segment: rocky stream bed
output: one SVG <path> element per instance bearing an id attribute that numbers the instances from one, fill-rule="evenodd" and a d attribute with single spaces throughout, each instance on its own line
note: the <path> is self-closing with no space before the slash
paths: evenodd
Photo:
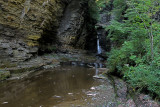
<path id="1" fill-rule="evenodd" d="M 94 54 L 89 54 L 85 51 L 74 50 L 70 53 L 52 54 L 46 55 L 39 57 L 37 57 L 31 60 L 20 64 L 16 67 L 8 69 L 2 69 L 10 71 L 8 75 L 11 77 L 6 80 L 0 83 L 0 106 L 3 107 L 63 107 L 159 107 L 158 102 L 154 101 L 150 96 L 143 94 L 137 93 L 133 90 L 129 89 L 127 83 L 121 79 L 117 77 L 110 75 L 103 74 L 104 70 L 106 73 L 107 69 L 105 66 L 105 62 L 99 62 Z"/>

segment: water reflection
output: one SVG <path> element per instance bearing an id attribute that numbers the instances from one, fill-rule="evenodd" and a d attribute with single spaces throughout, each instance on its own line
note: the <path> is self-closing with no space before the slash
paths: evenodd
<path id="1" fill-rule="evenodd" d="M 3 83 L 0 83 L 0 107 L 20 107 L 18 106 L 26 107 L 30 107 L 28 106 L 35 107 L 44 107 L 42 106 L 52 107 L 55 105 L 61 105 L 60 107 L 64 105 L 68 106 L 69 107 L 74 104 L 81 105 L 85 105 L 88 101 L 86 100 L 89 100 L 85 94 L 84 90 L 90 89 L 91 87 L 100 84 L 93 79 L 93 75 L 95 75 L 95 73 L 94 69 L 89 69 L 87 68 L 74 66 L 74 67 L 63 66 L 52 70 L 49 70 L 40 75 L 35 76 L 31 78 L 23 80 L 7 81 Z"/>

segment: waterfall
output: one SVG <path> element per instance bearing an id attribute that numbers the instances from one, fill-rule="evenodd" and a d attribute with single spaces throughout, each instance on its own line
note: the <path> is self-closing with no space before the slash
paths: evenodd
<path id="1" fill-rule="evenodd" d="M 95 76 L 92 77 L 99 78 L 99 68 L 102 68 L 103 66 L 103 65 L 100 60 L 100 57 L 97 57 L 97 60 L 95 64 L 94 62 L 95 70 Z M 102 50 L 100 44 L 100 39 L 101 33 L 99 32 L 97 32 L 97 53 L 98 55 L 102 54 Z"/>
<path id="2" fill-rule="evenodd" d="M 97 53 L 98 55 L 102 53 L 101 46 L 100 47 L 100 42 L 99 38 L 100 34 L 98 32 L 97 37 Z"/>
<path id="3" fill-rule="evenodd" d="M 103 66 L 103 64 L 101 63 L 99 63 L 99 68 L 102 68 Z"/>
<path id="4" fill-rule="evenodd" d="M 95 76 L 97 76 L 99 72 L 98 69 L 98 64 L 96 63 L 94 63 L 96 71 L 95 74 Z"/>

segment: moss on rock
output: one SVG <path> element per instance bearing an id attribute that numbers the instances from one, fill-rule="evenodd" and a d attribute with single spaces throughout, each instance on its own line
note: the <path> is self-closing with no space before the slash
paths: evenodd
<path id="1" fill-rule="evenodd" d="M 10 77 L 10 73 L 11 72 L 7 71 L 0 70 L 0 80 L 4 80 Z"/>
<path id="2" fill-rule="evenodd" d="M 64 9 L 65 9 L 66 3 L 69 0 L 0 0 L 0 51 L 6 53 L 2 55 L 1 52 L 0 54 L 0 58 L 8 61 L 8 59 L 11 63 L 15 62 L 24 61 L 31 58 L 31 57 L 35 55 L 32 55 L 37 53 L 36 51 L 35 53 L 29 51 L 33 49 L 31 48 L 37 48 L 37 52 L 40 45 L 39 40 L 42 36 L 43 35 L 45 30 L 52 29 L 51 31 L 55 32 L 59 25 L 60 18 L 62 17 Z M 47 36 L 48 41 L 50 39 L 52 35 Z"/>

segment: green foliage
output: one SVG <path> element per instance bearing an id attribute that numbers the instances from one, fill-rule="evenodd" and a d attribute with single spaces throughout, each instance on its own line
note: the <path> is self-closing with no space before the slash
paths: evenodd
<path id="1" fill-rule="evenodd" d="M 115 16 L 115 20 L 118 20 L 123 19 L 124 16 L 123 15 L 124 13 L 123 12 L 125 11 L 126 7 L 127 6 L 125 1 L 127 0 L 114 0 L 113 2 L 114 10 L 111 12 L 113 12 Z"/>
<path id="2" fill-rule="evenodd" d="M 128 33 L 129 32 L 125 32 L 127 31 L 123 28 L 125 27 L 124 24 L 121 23 L 117 21 L 113 20 L 111 23 L 111 25 L 106 27 L 106 30 L 109 30 L 108 38 L 110 38 L 110 40 L 116 44 L 118 46 L 122 44 L 127 37 Z"/>
<path id="3" fill-rule="evenodd" d="M 158 0 L 126 0 L 121 3 L 120 4 L 120 0 L 115 0 L 113 5 L 117 7 L 112 11 L 114 12 L 116 16 L 115 20 L 111 20 L 111 25 L 106 27 L 106 29 L 109 33 L 107 37 L 108 38 L 109 38 L 113 45 L 112 44 L 112 49 L 108 54 L 108 66 L 111 72 L 118 72 L 123 75 L 124 75 L 125 78 L 134 88 L 142 90 L 144 89 L 150 91 L 151 94 L 156 94 L 159 99 L 160 97 L 160 91 L 159 93 L 160 87 L 160 36 L 159 31 L 160 33 L 160 22 L 156 21 L 154 18 L 155 14 L 159 11 L 160 5 L 159 7 L 160 1 Z M 154 57 L 152 58 L 151 46 L 152 41 L 151 40 L 152 35 L 153 37 L 153 51 Z M 124 16 L 124 20 L 119 21 L 121 18 L 122 20 Z M 126 4 L 128 8 L 126 10 Z"/>
<path id="4" fill-rule="evenodd" d="M 99 20 L 99 10 L 98 6 L 95 1 L 96 0 L 90 0 L 88 4 L 89 4 L 89 13 L 92 19 L 97 20 Z"/>
<path id="5" fill-rule="evenodd" d="M 92 18 L 96 20 L 100 20 L 99 12 L 100 12 L 102 8 L 104 8 L 107 4 L 107 3 L 111 1 L 109 0 L 90 0 L 88 4 L 89 4 L 89 13 L 91 17 Z"/>
<path id="6" fill-rule="evenodd" d="M 96 0 L 96 3 L 100 11 L 103 7 L 104 9 L 108 3 L 109 5 L 110 0 Z"/>
<path id="7" fill-rule="evenodd" d="M 160 88 L 160 69 L 152 69 L 152 67 L 147 65 L 141 64 L 137 66 L 132 67 L 134 66 L 128 67 L 128 69 L 125 73 L 124 76 L 128 81 L 132 87 L 136 89 L 138 88 L 140 90 L 147 89 L 152 95 L 155 94 L 160 98 L 160 90 L 159 92 Z"/>

